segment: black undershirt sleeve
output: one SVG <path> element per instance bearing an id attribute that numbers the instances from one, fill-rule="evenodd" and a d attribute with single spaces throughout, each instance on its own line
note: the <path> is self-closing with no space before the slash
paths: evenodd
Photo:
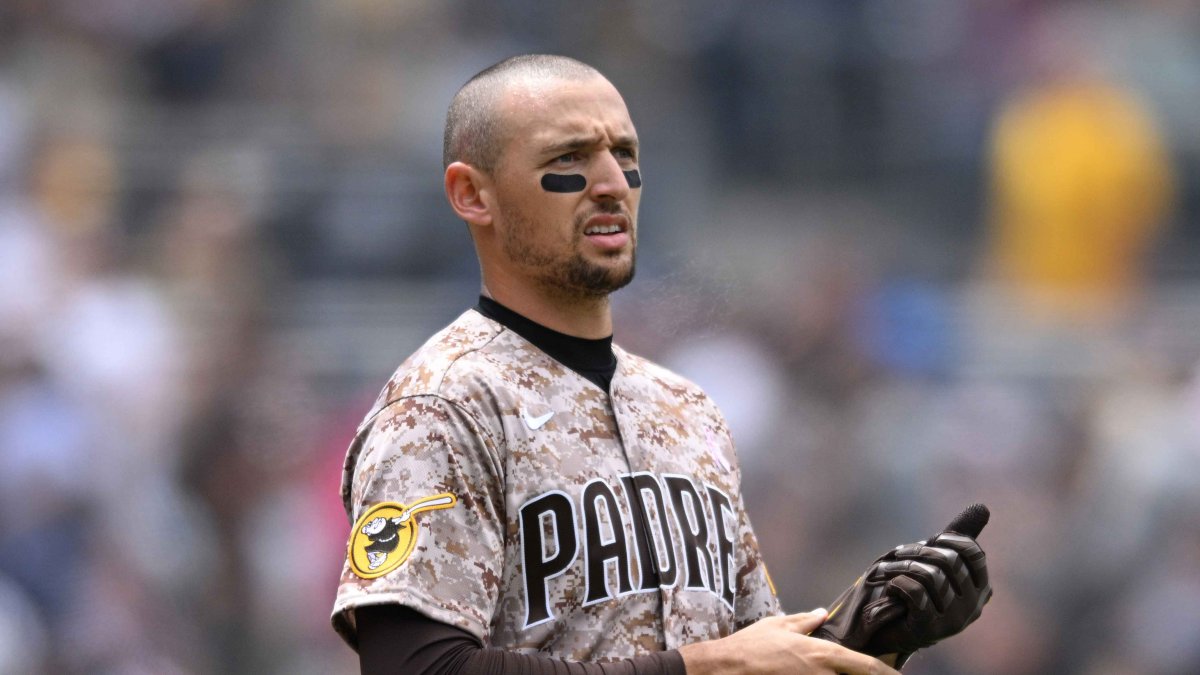
<path id="1" fill-rule="evenodd" d="M 617 662 L 599 663 L 570 662 L 542 655 L 523 654 L 492 648 L 484 648 L 474 636 L 460 629 L 432 619 L 401 605 L 362 606 L 356 610 L 356 618 L 361 674 L 367 675 L 686 675 L 682 658 L 677 650 L 664 651 Z"/>

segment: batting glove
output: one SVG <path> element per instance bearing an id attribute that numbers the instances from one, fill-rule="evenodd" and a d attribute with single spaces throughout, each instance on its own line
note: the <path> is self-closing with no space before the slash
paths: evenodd
<path id="1" fill-rule="evenodd" d="M 828 619 L 812 635 L 873 656 L 897 654 L 897 667 L 901 666 L 914 652 L 960 632 L 977 619 L 992 595 L 986 564 L 986 556 L 975 540 L 988 518 L 987 508 L 976 504 L 953 521 L 947 530 L 926 541 L 897 547 L 875 561 L 864 575 L 834 601 Z"/>

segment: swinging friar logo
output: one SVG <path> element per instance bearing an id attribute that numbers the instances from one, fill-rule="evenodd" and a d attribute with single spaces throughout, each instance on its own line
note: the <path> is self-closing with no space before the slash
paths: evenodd
<path id="1" fill-rule="evenodd" d="M 451 508 L 457 503 L 457 498 L 448 492 L 418 499 L 408 504 L 389 502 L 377 504 L 362 515 L 356 523 L 348 545 L 348 560 L 351 570 L 362 579 L 373 579 L 384 575 L 400 566 L 409 556 L 415 548 L 419 532 L 416 523 L 416 515 L 427 511 Z"/>
<path id="2" fill-rule="evenodd" d="M 710 485 L 699 486 L 685 475 L 638 473 L 620 476 L 618 481 L 593 480 L 580 492 L 578 505 L 567 492 L 551 490 L 526 502 L 519 511 L 526 605 L 525 629 L 552 620 L 549 581 L 567 572 L 581 555 L 586 588 L 584 606 L 633 593 L 655 591 L 660 587 L 709 592 L 719 596 L 729 610 L 733 610 L 737 518 L 728 494 Z M 612 563 L 616 565 L 617 588 L 611 588 L 608 571 Z"/>

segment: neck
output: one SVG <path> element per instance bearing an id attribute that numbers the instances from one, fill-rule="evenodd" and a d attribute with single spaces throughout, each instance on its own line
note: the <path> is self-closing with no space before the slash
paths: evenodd
<path id="1" fill-rule="evenodd" d="M 543 326 L 567 335 L 589 339 L 600 339 L 609 337 L 613 334 L 610 301 L 608 296 L 581 296 L 550 289 L 532 289 L 512 283 L 507 279 L 485 274 L 484 284 L 481 293 L 519 314 Z"/>

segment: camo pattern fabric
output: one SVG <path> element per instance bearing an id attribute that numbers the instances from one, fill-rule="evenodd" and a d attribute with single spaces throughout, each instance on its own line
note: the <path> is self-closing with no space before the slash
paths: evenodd
<path id="1" fill-rule="evenodd" d="M 484 645 L 581 661 L 622 659 L 722 636 L 780 611 L 741 500 L 739 471 L 730 433 L 716 406 L 695 384 L 614 345 L 618 363 L 610 395 L 500 324 L 470 309 L 400 365 L 360 427 L 346 457 L 341 497 L 354 529 L 332 616 L 334 627 L 351 646 L 355 645 L 354 607 L 396 602 L 477 636 Z M 454 505 L 413 515 L 415 543 L 403 563 L 380 577 L 365 578 L 352 562 L 355 533 L 379 530 L 360 522 L 382 503 L 408 504 L 445 493 L 455 496 Z"/>

